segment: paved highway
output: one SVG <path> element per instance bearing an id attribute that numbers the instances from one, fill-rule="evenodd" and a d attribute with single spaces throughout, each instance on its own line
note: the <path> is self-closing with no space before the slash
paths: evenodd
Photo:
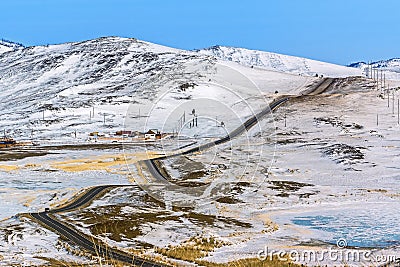
<path id="1" fill-rule="evenodd" d="M 336 80 L 336 78 L 324 78 L 310 89 L 304 92 L 298 96 L 283 96 L 275 100 L 265 108 L 258 113 L 252 116 L 241 125 L 225 136 L 217 140 L 182 151 L 169 155 L 162 156 L 155 159 L 144 160 L 143 162 L 153 177 L 159 181 L 163 181 L 168 180 L 168 177 L 165 177 L 162 172 L 160 172 L 155 161 L 157 161 L 173 157 L 191 154 L 197 152 L 202 151 L 223 143 L 227 142 L 243 133 L 248 130 L 255 125 L 266 115 L 271 113 L 281 105 L 287 102 L 293 98 L 301 98 L 306 96 L 317 95 L 321 94 L 331 87 Z"/>
<path id="2" fill-rule="evenodd" d="M 159 181 L 163 181 L 168 180 L 168 177 L 165 177 L 162 172 L 160 172 L 155 162 L 161 160 L 173 157 L 185 155 L 205 150 L 223 143 L 225 143 L 247 131 L 252 127 L 258 123 L 265 115 L 269 114 L 278 107 L 282 104 L 288 101 L 291 98 L 286 96 L 279 98 L 273 102 L 264 109 L 258 113 L 252 116 L 241 125 L 225 136 L 215 141 L 210 142 L 205 144 L 194 147 L 182 152 L 178 152 L 173 154 L 160 157 L 156 159 L 151 159 L 143 161 L 145 165 L 153 177 Z"/>
<path id="3" fill-rule="evenodd" d="M 104 185 L 91 188 L 68 204 L 64 206 L 43 212 L 33 213 L 29 213 L 30 217 L 32 218 L 47 228 L 59 234 L 94 255 L 102 257 L 103 259 L 120 261 L 121 262 L 127 263 L 133 266 L 154 267 L 159 267 L 168 266 L 168 265 L 156 263 L 149 260 L 134 256 L 124 252 L 109 247 L 95 238 L 91 237 L 79 232 L 70 225 L 57 219 L 53 214 L 75 210 L 87 205 L 100 194 L 111 188 L 114 188 L 124 186 L 130 186 L 128 185 Z"/>
<path id="4" fill-rule="evenodd" d="M 159 267 L 166 266 L 151 261 L 130 255 L 124 252 L 113 249 L 102 244 L 97 240 L 78 232 L 73 228 L 64 222 L 62 223 L 52 216 L 46 212 L 41 212 L 39 213 L 29 213 L 33 218 L 64 237 L 68 239 L 77 245 L 94 255 L 102 257 L 104 259 L 115 260 L 130 264 L 134 266 L 153 267 Z"/>
<path id="5" fill-rule="evenodd" d="M 51 213 L 58 213 L 70 211 L 75 210 L 79 208 L 81 208 L 86 205 L 98 195 L 103 192 L 111 188 L 117 186 L 108 185 L 104 185 L 102 186 L 98 186 L 91 188 L 88 190 L 82 195 L 77 198 L 73 201 L 66 205 L 58 208 L 53 209 L 47 212 Z"/>

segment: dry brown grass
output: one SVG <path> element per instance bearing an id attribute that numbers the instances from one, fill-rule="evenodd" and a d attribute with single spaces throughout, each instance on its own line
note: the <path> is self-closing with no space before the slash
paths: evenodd
<path id="1" fill-rule="evenodd" d="M 262 261 L 256 258 L 246 258 L 224 263 L 215 263 L 201 259 L 207 256 L 216 249 L 230 244 L 219 240 L 218 240 L 213 237 L 207 237 L 195 236 L 177 246 L 169 246 L 166 248 L 160 248 L 156 249 L 156 252 L 173 259 L 181 260 L 194 263 L 200 266 L 213 267 L 277 267 L 302 266 L 288 261 L 281 261 L 276 257 L 268 258 Z"/>
<path id="2" fill-rule="evenodd" d="M 14 165 L 0 165 L 0 170 L 3 171 L 4 171 L 8 172 L 17 170 L 21 167 Z"/>
<path id="3" fill-rule="evenodd" d="M 83 158 L 52 162 L 49 164 L 52 168 L 68 172 L 75 172 L 95 170 L 104 170 L 110 172 L 114 172 L 118 170 L 118 166 L 124 166 L 127 164 L 133 164 L 141 160 L 149 159 L 158 157 L 159 154 L 152 152 L 139 152 L 132 154 L 121 154 L 105 155 L 97 156 L 89 158 Z"/>
<path id="4" fill-rule="evenodd" d="M 227 244 L 222 241 L 218 240 L 213 237 L 203 237 L 197 236 L 189 239 L 177 246 L 169 246 L 166 248 L 157 248 L 155 251 L 170 258 L 172 258 L 192 262 L 196 262 L 198 258 L 202 258 L 206 256 L 216 248 L 222 247 Z"/>

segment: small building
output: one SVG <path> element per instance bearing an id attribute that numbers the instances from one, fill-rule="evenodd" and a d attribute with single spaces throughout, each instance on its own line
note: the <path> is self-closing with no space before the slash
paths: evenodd
<path id="1" fill-rule="evenodd" d="M 6 148 L 11 147 L 16 145 L 18 143 L 12 138 L 11 138 L 4 136 L 6 137 L 0 138 L 0 148 Z"/>
<path id="2" fill-rule="evenodd" d="M 127 136 L 131 136 L 132 132 L 133 131 L 123 130 L 119 130 L 121 131 L 117 131 L 116 134 L 118 136 L 122 136 L 120 135 Z"/>
<path id="3" fill-rule="evenodd" d="M 149 131 L 145 133 L 145 140 L 155 140 L 156 138 L 156 132 L 152 130 L 149 130 Z"/>

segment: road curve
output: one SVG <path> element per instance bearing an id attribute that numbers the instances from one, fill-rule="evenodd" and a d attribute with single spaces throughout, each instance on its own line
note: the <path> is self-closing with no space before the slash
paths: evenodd
<path id="1" fill-rule="evenodd" d="M 67 205 L 56 208 L 49 211 L 47 212 L 52 213 L 58 213 L 70 211 L 75 210 L 81 208 L 86 205 L 91 201 L 98 195 L 106 190 L 117 186 L 109 185 L 101 185 L 103 186 L 98 186 L 88 189 L 85 193 L 69 203 Z"/>
<path id="2" fill-rule="evenodd" d="M 47 212 L 42 212 L 38 213 L 30 213 L 29 215 L 36 220 L 42 224 L 46 227 L 51 229 L 74 243 L 92 254 L 108 260 L 115 260 L 133 265 L 133 266 L 154 267 L 160 267 L 165 266 L 158 263 L 152 262 L 148 260 L 140 258 L 118 250 L 108 247 L 97 240 L 78 232 L 73 228 L 69 225 L 64 222 L 63 223 L 58 220 Z"/>
<path id="3" fill-rule="evenodd" d="M 204 144 L 190 149 L 180 153 L 170 155 L 165 157 L 165 158 L 183 155 L 189 154 L 207 149 L 214 146 L 227 142 L 234 138 L 235 138 L 251 128 L 258 123 L 259 120 L 263 119 L 264 116 L 271 113 L 281 105 L 287 102 L 292 98 L 300 97 L 298 96 L 283 96 L 276 99 L 265 108 L 245 121 L 244 123 L 225 136 L 215 141 Z M 334 78 L 323 78 L 321 82 L 304 95 L 300 96 L 315 95 L 321 94 L 334 84 L 332 83 L 337 80 Z"/>
<path id="4" fill-rule="evenodd" d="M 252 127 L 257 124 L 259 120 L 263 119 L 264 116 L 271 113 L 281 105 L 287 102 L 293 98 L 301 98 L 307 96 L 319 95 L 326 91 L 336 80 L 336 78 L 324 78 L 312 88 L 304 92 L 298 96 L 282 96 L 276 99 L 265 108 L 245 121 L 244 123 L 225 136 L 215 141 L 212 141 L 208 143 L 191 148 L 187 150 L 159 157 L 155 159 L 150 159 L 142 161 L 149 171 L 153 177 L 160 181 L 161 180 L 168 180 L 169 177 L 166 177 L 158 168 L 156 161 L 162 160 L 173 157 L 191 154 L 197 152 L 199 152 L 229 141 L 247 131 Z"/>
<path id="5" fill-rule="evenodd" d="M 155 159 L 150 159 L 142 161 L 153 177 L 159 181 L 168 180 L 169 178 L 164 175 L 159 169 L 155 162 L 161 160 L 173 157 L 180 156 L 202 151 L 210 148 L 227 142 L 247 131 L 255 125 L 265 116 L 273 112 L 277 108 L 285 102 L 289 101 L 290 97 L 284 96 L 275 100 L 265 108 L 245 121 L 244 123 L 229 133 L 225 136 L 217 140 L 209 142 L 205 144 L 194 147 L 182 152 L 178 152 L 173 154 L 159 157 Z"/>
<path id="6" fill-rule="evenodd" d="M 103 192 L 111 188 L 122 187 L 131 185 L 102 185 L 91 188 L 68 204 L 64 206 L 43 212 L 33 213 L 29 213 L 28 215 L 40 224 L 49 229 L 59 234 L 70 241 L 94 255 L 109 260 L 115 260 L 129 264 L 133 266 L 154 267 L 163 267 L 169 265 L 158 263 L 132 255 L 116 249 L 108 247 L 108 246 L 97 239 L 79 232 L 73 227 L 70 225 L 57 219 L 53 214 L 75 210 L 87 205 Z"/>

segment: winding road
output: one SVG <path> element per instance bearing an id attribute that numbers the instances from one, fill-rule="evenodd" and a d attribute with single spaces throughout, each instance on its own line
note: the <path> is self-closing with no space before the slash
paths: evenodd
<path id="1" fill-rule="evenodd" d="M 54 214 L 76 210 L 87 205 L 102 193 L 109 189 L 128 185 L 102 185 L 88 189 L 85 193 L 74 199 L 66 205 L 50 210 L 43 212 L 24 214 L 20 216 L 26 216 L 33 219 L 45 227 L 57 233 L 94 255 L 110 260 L 114 260 L 130 264 L 135 266 L 154 267 L 169 266 L 131 255 L 117 249 L 111 248 L 97 239 L 79 232 L 72 226 L 58 219 Z M 287 102 L 292 98 L 297 98 L 312 95 L 320 94 L 332 86 L 335 79 L 331 78 L 325 78 L 311 89 L 299 96 L 284 96 L 280 97 L 274 101 L 267 107 L 248 119 L 241 125 L 225 136 L 217 140 L 169 155 L 162 156 L 156 159 L 146 160 L 143 161 L 153 176 L 157 179 L 167 179 L 158 168 L 154 161 L 184 155 L 205 150 L 223 143 L 227 142 L 248 130 L 266 115 L 271 113 L 281 105 Z"/>
<path id="2" fill-rule="evenodd" d="M 248 119 L 241 125 L 225 136 L 215 141 L 210 142 L 205 144 L 194 147 L 182 152 L 178 152 L 173 154 L 159 157 L 155 159 L 144 160 L 143 162 L 153 177 L 160 181 L 163 180 L 168 180 L 168 177 L 165 177 L 162 172 L 160 172 L 157 166 L 156 161 L 178 156 L 186 155 L 202 151 L 221 144 L 225 143 L 242 134 L 257 124 L 259 120 L 263 119 L 266 115 L 271 113 L 281 105 L 287 102 L 293 98 L 300 98 L 308 96 L 318 95 L 323 93 L 333 85 L 337 78 L 324 78 L 320 81 L 310 89 L 304 92 L 298 96 L 282 96 L 276 99 L 265 108 L 256 114 L 252 116 Z"/>
<path id="3" fill-rule="evenodd" d="M 158 263 L 132 255 L 110 247 L 93 237 L 79 232 L 73 226 L 61 221 L 52 214 L 55 214 L 75 210 L 87 205 L 99 195 L 110 189 L 130 185 L 103 185 L 91 188 L 68 204 L 62 207 L 42 212 L 34 213 L 30 213 L 27 215 L 35 220 L 45 227 L 59 234 L 85 250 L 98 257 L 109 260 L 115 260 L 135 266 L 152 267 L 158 267 L 169 266 L 167 265 Z"/>

